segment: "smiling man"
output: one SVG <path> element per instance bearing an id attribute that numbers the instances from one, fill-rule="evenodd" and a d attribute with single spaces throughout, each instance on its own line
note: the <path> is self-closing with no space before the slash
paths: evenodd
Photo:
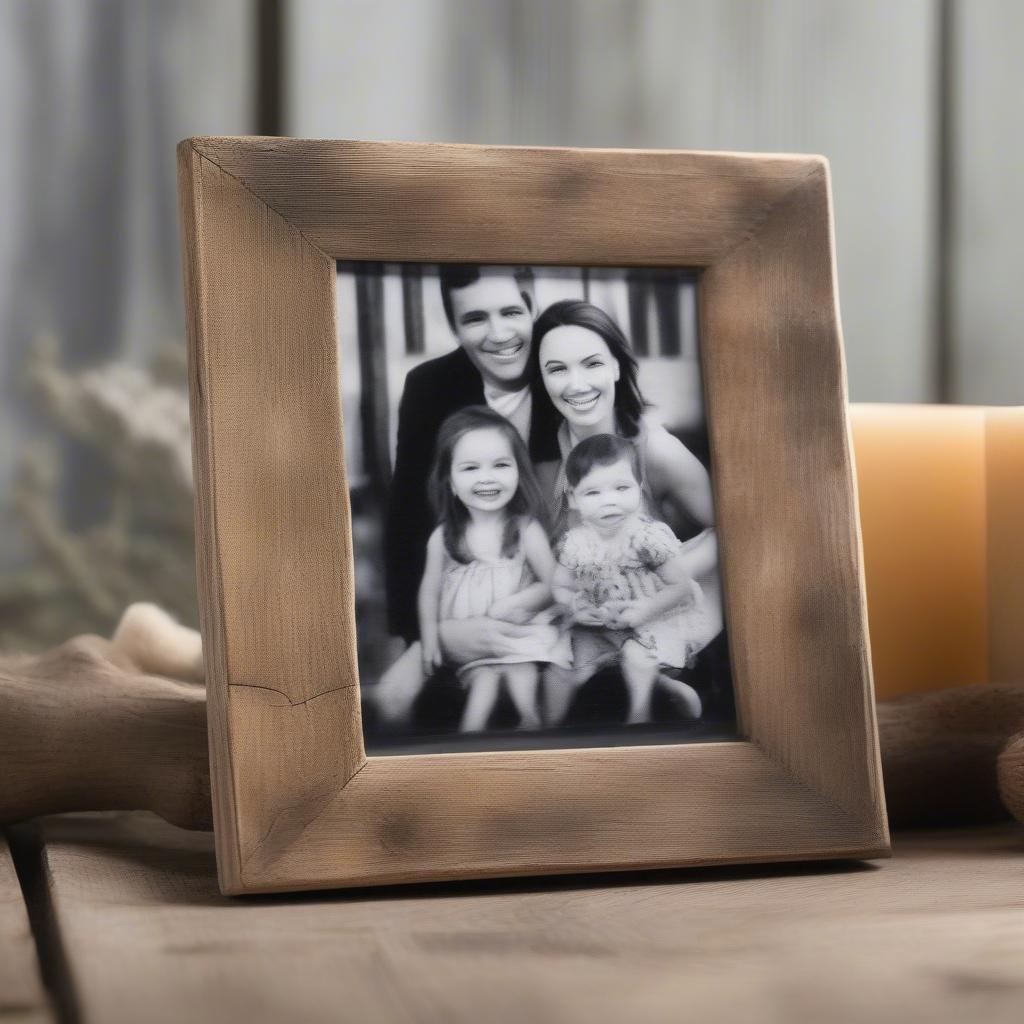
<path id="1" fill-rule="evenodd" d="M 442 423 L 451 413 L 468 406 L 485 404 L 507 418 L 527 442 L 533 462 L 558 458 L 556 435 L 558 416 L 547 401 L 534 410 L 527 376 L 535 310 L 532 272 L 527 268 L 448 264 L 440 266 L 440 287 L 445 314 L 459 345 L 455 351 L 418 365 L 408 374 L 399 408 L 397 447 L 386 530 L 386 582 L 390 633 L 410 642 L 418 638 L 417 593 L 424 567 L 426 544 L 436 522 L 427 497 L 427 482 L 433 460 L 435 439 Z"/>

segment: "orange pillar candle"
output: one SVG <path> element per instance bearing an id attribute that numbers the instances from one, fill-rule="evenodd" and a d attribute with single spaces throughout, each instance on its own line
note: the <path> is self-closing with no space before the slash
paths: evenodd
<path id="1" fill-rule="evenodd" d="M 1024 682 L 1024 408 L 939 406 L 852 405 L 850 413 L 859 495 L 869 621 L 876 692 L 880 699 L 921 690 L 989 681 Z"/>
<path id="2" fill-rule="evenodd" d="M 989 679 L 986 472 L 986 409 L 977 407 L 872 405 L 851 405 L 850 413 L 860 508 L 872 659 L 877 699 Z"/>

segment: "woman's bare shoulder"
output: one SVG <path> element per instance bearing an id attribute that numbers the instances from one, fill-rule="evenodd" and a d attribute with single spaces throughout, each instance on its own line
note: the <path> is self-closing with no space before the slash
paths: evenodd
<path id="1" fill-rule="evenodd" d="M 700 465 L 699 461 L 681 441 L 667 430 L 660 422 L 646 413 L 644 419 L 645 442 L 644 446 L 649 470 L 658 470 L 670 467 L 678 467 L 681 462 L 692 462 Z"/>

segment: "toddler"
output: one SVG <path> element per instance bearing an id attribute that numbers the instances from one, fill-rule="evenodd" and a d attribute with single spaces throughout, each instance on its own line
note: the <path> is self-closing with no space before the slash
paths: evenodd
<path id="1" fill-rule="evenodd" d="M 580 684 L 606 664 L 618 663 L 629 691 L 629 724 L 649 722 L 652 691 L 657 684 L 673 694 L 692 718 L 701 716 L 701 699 L 692 687 L 662 672 L 665 668 L 686 668 L 702 645 L 696 638 L 706 635 L 707 604 L 698 584 L 688 575 L 680 555 L 683 545 L 666 524 L 654 521 L 642 513 L 642 489 L 636 448 L 627 440 L 611 434 L 598 434 L 584 440 L 571 451 L 565 465 L 569 504 L 579 515 L 581 524 L 568 530 L 559 547 L 558 562 L 552 581 L 553 596 L 570 614 L 574 681 Z"/>

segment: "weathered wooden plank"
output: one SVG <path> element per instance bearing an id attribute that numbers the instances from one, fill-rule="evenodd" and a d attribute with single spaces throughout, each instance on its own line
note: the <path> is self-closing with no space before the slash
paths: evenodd
<path id="1" fill-rule="evenodd" d="M 1024 206 L 1020 198 L 1020 169 L 1024 160 L 1024 135 L 1020 132 L 1024 69 L 1018 56 L 1024 33 L 1024 6 L 1014 0 L 956 0 L 952 5 L 952 158 L 950 299 L 953 401 L 984 404 L 1024 404 L 1024 306 L 1020 299 L 1020 256 L 1024 234 Z"/>
<path id="2" fill-rule="evenodd" d="M 40 979 L 36 950 L 22 893 L 6 838 L 0 830 L 0 1020 L 14 1024 L 42 1024 L 54 1019 Z"/>
<path id="3" fill-rule="evenodd" d="M 557 1022 L 716 1020 L 926 1021 L 935 1024 L 973 1019 L 1017 1024 L 1024 977 L 1024 828 L 899 835 L 894 859 L 877 868 L 847 863 L 825 868 L 749 868 L 437 885 L 336 895 L 231 901 L 218 895 L 210 837 L 179 831 L 143 814 L 110 820 L 55 818 L 43 823 L 44 851 L 56 916 L 67 949 L 84 1024 L 129 1022 L 316 1021 Z"/>

